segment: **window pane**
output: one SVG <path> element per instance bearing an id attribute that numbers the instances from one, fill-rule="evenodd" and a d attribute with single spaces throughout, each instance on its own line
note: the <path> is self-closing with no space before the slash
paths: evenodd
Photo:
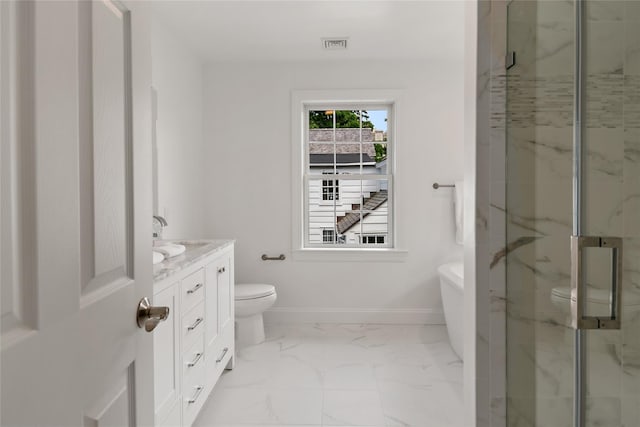
<path id="1" fill-rule="evenodd" d="M 368 123 L 370 123 L 372 127 L 373 131 L 373 142 L 387 142 L 387 126 L 388 114 L 387 110 L 368 110 L 363 113 L 363 120 L 364 126 Z"/>
<path id="2" fill-rule="evenodd" d="M 372 158 L 378 163 L 383 162 L 387 156 L 387 124 L 388 114 L 387 110 L 368 110 L 366 115 L 369 121 L 373 126 L 372 144 L 373 152 Z M 382 173 L 386 174 L 386 170 Z"/>
<path id="3" fill-rule="evenodd" d="M 310 143 L 309 146 L 309 173 L 314 175 L 316 174 L 331 173 L 335 173 L 335 161 L 336 159 L 334 155 L 335 151 L 335 146 L 332 144 Z"/>
<path id="4" fill-rule="evenodd" d="M 308 226 L 309 244 L 321 244 L 326 243 L 329 235 L 335 228 L 337 212 L 341 209 L 340 201 L 335 198 L 340 196 L 339 187 L 340 183 L 336 180 L 324 179 L 310 179 L 308 186 Z"/>
<path id="5" fill-rule="evenodd" d="M 362 201 L 361 213 L 362 217 L 361 231 L 363 235 L 377 235 L 384 236 L 388 234 L 389 228 L 389 212 L 388 208 L 389 204 L 388 180 L 362 180 L 362 194 L 361 192 Z"/>
<path id="6" fill-rule="evenodd" d="M 310 110 L 309 113 L 309 130 L 318 129 L 333 129 L 334 125 L 333 118 L 334 110 Z M 331 141 L 334 139 L 332 137 L 326 141 Z"/>
<path id="7" fill-rule="evenodd" d="M 336 110 L 336 131 L 335 138 L 336 142 L 342 143 L 346 142 L 359 144 L 363 140 L 373 140 L 370 136 L 372 134 L 370 128 L 361 128 L 361 122 L 360 118 L 361 114 L 361 110 Z"/>
<path id="8" fill-rule="evenodd" d="M 309 118 L 308 141 L 310 142 L 330 144 L 332 146 L 334 142 L 334 125 L 333 118 L 334 110 L 314 110 L 309 112 Z"/>

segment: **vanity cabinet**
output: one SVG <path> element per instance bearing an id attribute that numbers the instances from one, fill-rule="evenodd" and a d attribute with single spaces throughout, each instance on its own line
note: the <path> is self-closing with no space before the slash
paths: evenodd
<path id="1" fill-rule="evenodd" d="M 182 267 L 177 260 L 167 269 L 172 272 L 154 283 L 154 305 L 166 306 L 170 308 L 169 318 L 154 330 L 155 414 L 155 426 L 191 426 L 224 369 L 233 369 L 234 357 L 234 300 L 233 243 L 228 242 L 221 247 L 214 244 L 210 254 L 200 247 L 201 254 Z M 189 245 L 184 257 L 189 262 Z"/>

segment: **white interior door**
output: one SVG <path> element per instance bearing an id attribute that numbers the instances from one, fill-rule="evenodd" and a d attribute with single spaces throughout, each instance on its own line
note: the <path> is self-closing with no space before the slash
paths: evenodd
<path id="1" fill-rule="evenodd" d="M 150 73 L 149 24 L 144 9 L 139 4 L 104 1 L 0 1 L 0 68 L 2 151 L 0 175 L 2 244 L 1 248 L 2 306 L 1 401 L 0 424 L 4 426 L 117 426 L 152 425 L 153 364 L 151 335 L 136 327 L 136 308 L 141 296 L 152 296 L 151 262 Z"/>

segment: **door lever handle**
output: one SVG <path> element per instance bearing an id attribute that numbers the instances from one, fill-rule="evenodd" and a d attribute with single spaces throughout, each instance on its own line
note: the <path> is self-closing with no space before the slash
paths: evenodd
<path id="1" fill-rule="evenodd" d="M 159 323 L 167 319 L 170 311 L 169 307 L 157 306 L 152 306 L 148 298 L 144 297 L 139 303 L 137 311 L 137 323 L 140 328 L 144 327 L 147 332 L 152 332 Z"/>

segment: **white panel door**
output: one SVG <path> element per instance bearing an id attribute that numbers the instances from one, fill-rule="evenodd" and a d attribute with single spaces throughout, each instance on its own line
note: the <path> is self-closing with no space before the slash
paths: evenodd
<path id="1" fill-rule="evenodd" d="M 0 1 L 0 68 L 2 156 L 0 162 L 2 315 L 1 388 L 0 425 L 7 426 L 117 426 L 153 425 L 153 360 L 151 335 L 136 325 L 136 311 L 139 299 L 152 295 L 151 242 L 150 44 L 148 15 L 144 5 L 135 2 L 79 1 Z"/>

